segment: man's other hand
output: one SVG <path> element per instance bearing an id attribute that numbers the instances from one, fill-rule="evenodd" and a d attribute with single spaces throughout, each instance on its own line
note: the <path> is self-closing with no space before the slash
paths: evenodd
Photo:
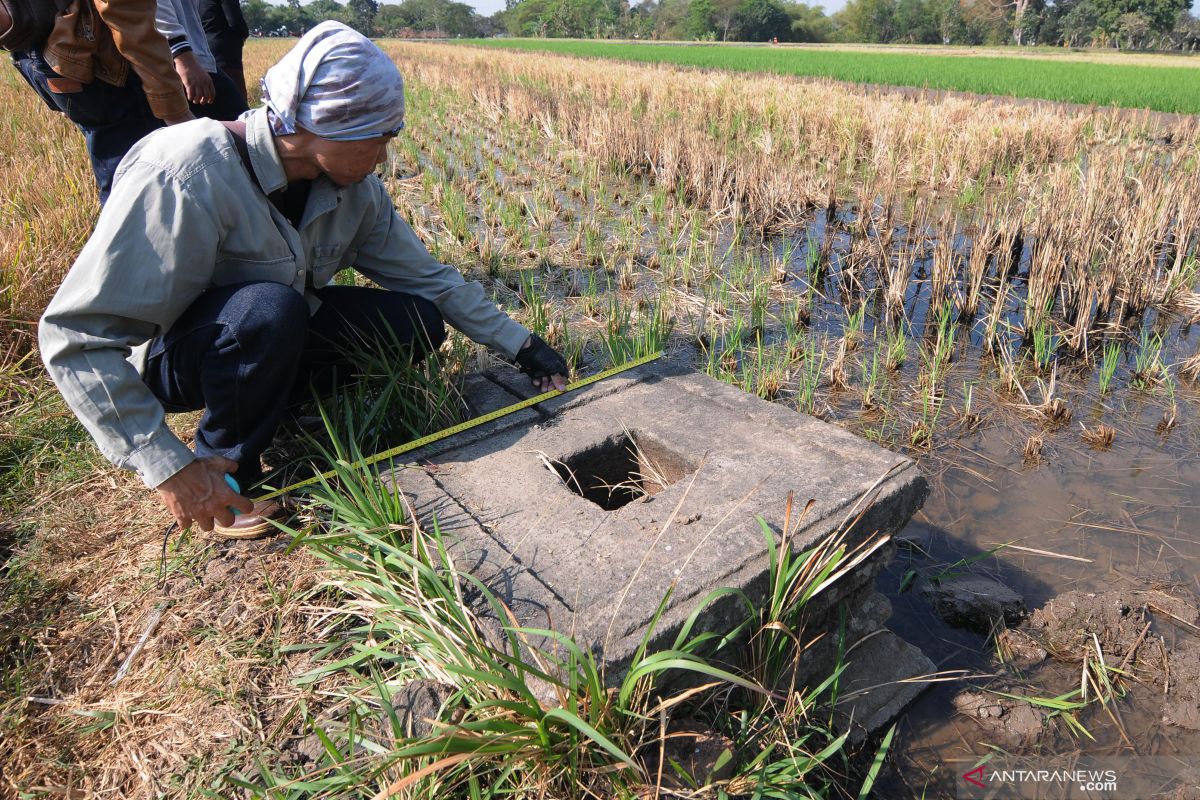
<path id="1" fill-rule="evenodd" d="M 157 487 L 166 505 L 181 528 L 186 529 L 194 522 L 204 531 L 212 531 L 215 521 L 226 527 L 233 524 L 234 516 L 228 507 L 232 507 L 245 514 L 253 511 L 253 503 L 248 499 L 234 492 L 225 481 L 225 475 L 235 473 L 238 465 L 230 460 L 214 456 L 199 458 L 169 478 Z"/>
<path id="2" fill-rule="evenodd" d="M 189 102 L 196 105 L 206 105 L 215 102 L 215 88 L 211 76 L 202 67 L 193 53 L 189 51 L 180 54 L 174 58 L 174 66 L 182 81 Z"/>
<path id="3" fill-rule="evenodd" d="M 516 355 L 515 359 L 521 370 L 527 374 L 536 388 L 542 392 L 554 389 L 561 391 L 566 389 L 567 383 L 568 366 L 562 356 L 535 334 L 531 334 L 529 338 Z"/>

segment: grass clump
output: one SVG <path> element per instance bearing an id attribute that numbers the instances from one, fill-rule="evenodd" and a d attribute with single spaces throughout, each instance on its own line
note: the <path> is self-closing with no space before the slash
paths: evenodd
<path id="1" fill-rule="evenodd" d="M 311 718 L 308 723 L 320 745 L 319 765 L 297 774 L 261 758 L 254 771 L 228 777 L 228 784 L 254 797 L 639 798 L 648 796 L 829 798 L 844 790 L 850 765 L 845 735 L 836 735 L 816 711 L 831 699 L 840 669 L 814 689 L 788 684 L 805 649 L 803 619 L 805 604 L 869 555 L 869 548 L 850 554 L 836 537 L 805 553 L 792 554 L 787 533 L 794 530 L 790 506 L 782 542 L 761 522 L 771 558 L 770 597 L 758 606 L 734 590 L 718 589 L 703 600 L 674 637 L 662 640 L 655 628 L 671 597 L 668 591 L 627 669 L 619 676 L 608 675 L 594 649 L 555 629 L 522 625 L 485 583 L 458 568 L 459 545 L 440 531 L 436 519 L 419 524 L 403 496 L 381 472 L 353 464 L 362 455 L 350 444 L 335 461 L 336 477 L 321 483 L 306 503 L 304 523 L 288 532 L 325 565 L 327 601 L 342 621 L 329 641 L 308 646 L 324 663 L 300 678 L 301 683 L 345 677 L 334 714 Z M 702 632 L 695 623 L 706 604 L 736 594 L 745 616 L 730 631 Z M 704 763 L 686 756 L 700 739 L 717 747 Z M 414 719 L 412 692 L 425 691 L 433 698 Z M 861 796 L 867 796 L 879 763 L 863 772 Z M 734 658 L 735 643 L 750 641 L 751 659 Z"/>

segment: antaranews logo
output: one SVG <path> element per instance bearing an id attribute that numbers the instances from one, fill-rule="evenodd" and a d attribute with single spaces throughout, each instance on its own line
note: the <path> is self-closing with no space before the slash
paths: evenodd
<path id="1" fill-rule="evenodd" d="M 983 782 L 984 776 L 984 766 L 981 765 L 963 774 L 963 780 L 969 784 L 981 788 L 987 788 L 987 784 Z"/>
<path id="2" fill-rule="evenodd" d="M 1162 796 L 1163 791 L 1179 786 L 1193 786 L 1196 782 L 1185 761 L 1178 758 L 1097 755 L 1086 752 L 1059 756 L 1026 758 L 1016 757 L 990 757 L 961 772 L 957 770 L 956 793 L 959 800 L 1033 800 L 1050 797 L 1060 800 L 1147 800 Z"/>

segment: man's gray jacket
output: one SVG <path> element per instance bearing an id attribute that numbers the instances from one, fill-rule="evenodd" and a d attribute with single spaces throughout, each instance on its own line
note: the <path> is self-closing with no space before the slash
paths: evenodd
<path id="1" fill-rule="evenodd" d="M 448 322 L 473 340 L 513 357 L 529 332 L 498 309 L 477 282 L 466 282 L 458 271 L 435 260 L 394 207 L 382 183 L 374 175 L 350 187 L 338 187 L 324 177 L 315 180 L 298 230 L 263 195 L 285 187 L 286 179 L 263 108 L 244 114 L 251 163 L 259 185 L 250 177 L 226 128 L 216 121 L 198 120 L 155 132 L 138 143 L 122 161 L 112 193 L 93 233 L 43 316 L 39 330 L 41 354 L 52 379 L 106 456 L 116 465 L 137 471 L 148 486 L 155 487 L 194 460 L 194 454 L 166 427 L 164 410 L 139 375 L 149 340 L 166 332 L 195 299 L 207 288 L 258 280 L 290 285 L 299 293 L 329 284 L 337 271 L 350 266 L 386 289 L 406 292 L 433 302 Z M 317 300 L 308 293 L 314 311 Z"/>

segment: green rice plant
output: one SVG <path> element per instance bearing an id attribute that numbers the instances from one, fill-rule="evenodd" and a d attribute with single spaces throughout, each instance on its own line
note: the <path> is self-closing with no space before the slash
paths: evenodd
<path id="1" fill-rule="evenodd" d="M 812 415 L 817 411 L 817 394 L 824 370 L 826 355 L 824 348 L 815 338 L 805 338 L 800 356 L 800 362 L 796 372 L 796 396 L 795 405 L 799 412 Z"/>
<path id="2" fill-rule="evenodd" d="M 843 326 L 843 335 L 847 344 L 848 352 L 856 349 L 861 339 L 865 323 L 866 305 L 860 303 L 854 310 L 846 309 L 846 320 Z"/>
<path id="3" fill-rule="evenodd" d="M 963 401 L 963 407 L 960 416 L 960 421 L 966 429 L 973 429 L 977 427 L 981 421 L 980 416 L 974 409 L 974 392 L 975 384 L 964 380 L 962 393 Z"/>
<path id="4" fill-rule="evenodd" d="M 920 393 L 920 415 L 910 428 L 909 443 L 914 447 L 925 449 L 931 448 L 938 422 L 943 406 L 943 398 L 940 392 L 936 392 L 931 389 Z"/>
<path id="5" fill-rule="evenodd" d="M 505 232 L 510 236 L 518 236 L 525 228 L 525 208 L 517 195 L 503 199 L 499 208 L 499 215 Z"/>
<path id="6" fill-rule="evenodd" d="M 891 371 L 896 372 L 904 365 L 907 356 L 908 336 L 903 323 L 901 322 L 889 326 L 887 331 L 886 350 L 886 356 L 885 360 L 887 368 Z"/>
<path id="7" fill-rule="evenodd" d="M 1141 333 L 1138 351 L 1135 355 L 1130 378 L 1130 387 L 1139 390 L 1148 390 L 1152 389 L 1161 383 L 1167 370 L 1166 366 L 1162 359 L 1163 339 L 1162 334 L 1150 334 L 1148 330 L 1143 329 Z"/>
<path id="8" fill-rule="evenodd" d="M 1032 329 L 1032 339 L 1034 363 L 1037 369 L 1041 371 L 1048 369 L 1059 347 L 1060 342 L 1059 337 L 1053 330 L 1051 321 L 1045 317 L 1041 317 Z"/>
<path id="9" fill-rule="evenodd" d="M 668 201 L 669 188 L 665 186 L 659 185 L 655 187 L 650 196 L 650 205 L 651 219 L 656 223 L 662 221 L 666 213 Z"/>
<path id="10" fill-rule="evenodd" d="M 661 301 L 657 301 L 635 323 L 632 319 L 632 308 L 614 296 L 610 302 L 607 324 L 600 341 L 610 366 L 615 366 L 665 349 L 674 325 L 673 319 Z"/>
<path id="11" fill-rule="evenodd" d="M 921 383 L 924 388 L 922 395 L 923 400 L 929 395 L 941 395 L 943 382 L 949 369 L 953 354 L 955 334 L 955 320 L 952 302 L 947 302 L 939 308 L 936 320 L 936 333 L 932 345 L 927 342 L 921 349 L 922 364 Z"/>
<path id="12" fill-rule="evenodd" d="M 707 330 L 701 343 L 705 356 L 705 371 L 709 376 L 730 384 L 738 383 L 738 375 L 740 368 L 741 343 L 744 337 L 744 319 L 735 319 L 730 331 L 724 335 L 714 326 Z"/>
<path id="13" fill-rule="evenodd" d="M 933 356 L 935 360 L 944 364 L 949 364 L 952 359 L 955 341 L 955 324 L 956 318 L 953 301 L 948 300 L 938 308 L 936 320 L 936 338 Z"/>
<path id="14" fill-rule="evenodd" d="M 525 306 L 524 324 L 531 331 L 545 337 L 549 328 L 549 311 L 545 296 L 537 280 L 531 271 L 525 270 L 520 273 L 520 294 Z"/>
<path id="15" fill-rule="evenodd" d="M 787 366 L 789 359 L 785 347 L 775 346 L 766 346 L 758 337 L 752 357 L 747 354 L 745 349 L 740 347 L 736 362 L 740 365 L 740 376 L 732 382 L 739 386 L 745 392 L 755 394 L 764 400 L 775 400 L 779 395 L 786 380 Z"/>
<path id="16" fill-rule="evenodd" d="M 873 409 L 878 405 L 883 378 L 883 372 L 881 368 L 879 350 L 874 349 L 869 360 L 864 357 L 861 366 L 861 381 L 862 385 L 861 402 L 863 410 Z"/>
<path id="17" fill-rule="evenodd" d="M 752 287 L 749 310 L 750 314 L 750 330 L 755 331 L 761 331 L 765 329 L 771 289 L 770 283 L 765 280 L 758 280 Z"/>
<path id="18" fill-rule="evenodd" d="M 927 88 L 1047 99 L 1101 106 L 1119 106 L 1182 113 L 1200 113 L 1200 91 L 1191 85 L 1191 66 L 1170 67 L 1155 65 L 1072 62 L 1059 59 L 1034 60 L 995 56 L 976 56 L 828 49 L 767 48 L 747 46 L 714 47 L 542 39 L 508 40 L 473 40 L 473 45 L 558 52 L 584 56 L 748 72 L 813 76 L 871 84 L 922 86 Z M 720 138 L 745 139 L 741 125 L 715 134 Z"/>
<path id="19" fill-rule="evenodd" d="M 1111 391 L 1115 373 L 1120 361 L 1122 347 L 1119 341 L 1113 340 L 1105 343 L 1098 373 L 1099 389 L 1100 395 L 1104 396 Z"/>

